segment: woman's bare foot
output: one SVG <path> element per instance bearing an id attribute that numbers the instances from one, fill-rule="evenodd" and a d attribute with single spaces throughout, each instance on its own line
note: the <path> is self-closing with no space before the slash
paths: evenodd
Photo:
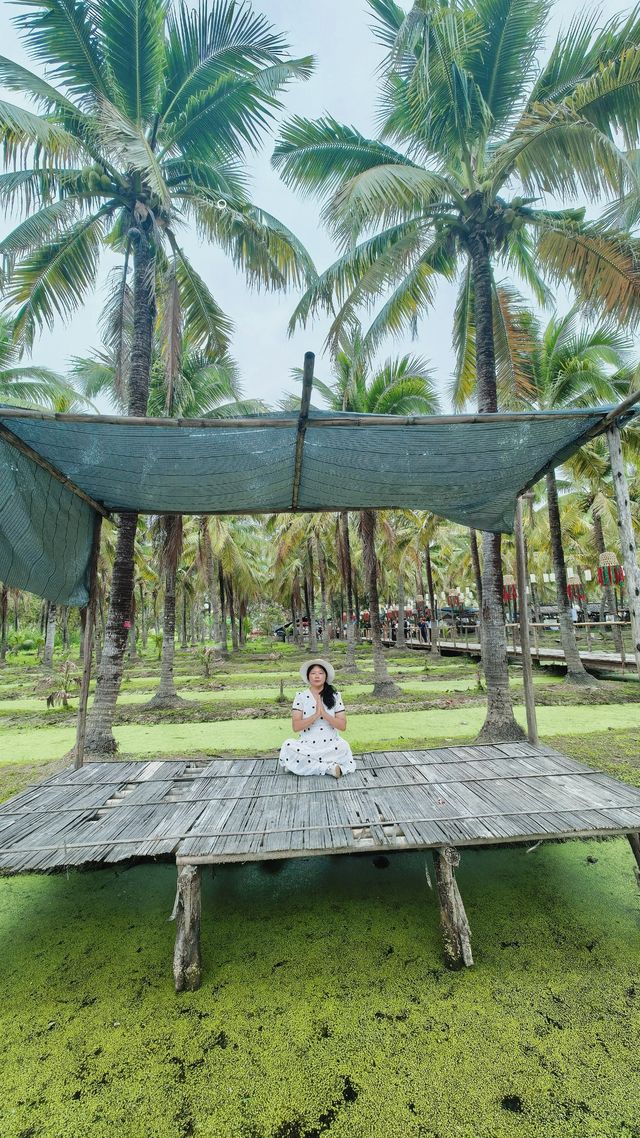
<path id="1" fill-rule="evenodd" d="M 342 771 L 340 766 L 336 765 L 332 772 L 333 776 L 337 779 L 341 777 L 342 775 Z"/>

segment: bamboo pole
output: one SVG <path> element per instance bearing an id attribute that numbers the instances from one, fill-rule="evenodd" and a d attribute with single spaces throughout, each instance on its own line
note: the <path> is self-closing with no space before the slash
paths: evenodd
<path id="1" fill-rule="evenodd" d="M 629 488 L 625 471 L 620 432 L 617 426 L 614 422 L 607 430 L 607 440 L 609 448 L 610 461 L 618 513 L 618 526 L 630 615 L 633 648 L 635 655 L 636 667 L 640 675 L 640 571 L 638 567 L 636 546 L 631 513 Z M 624 649 L 621 657 L 624 663 Z"/>
<path id="2" fill-rule="evenodd" d="M 89 598 L 86 615 L 83 645 L 83 670 L 79 701 L 74 762 L 74 769 L 80 768 L 84 761 L 87 710 L 92 664 L 93 637 L 95 624 L 97 593 L 97 572 L 102 520 L 98 513 L 95 517 L 89 568 Z"/>
<path id="3" fill-rule="evenodd" d="M 298 420 L 293 482 L 292 489 L 291 510 L 295 512 L 297 508 L 302 471 L 302 466 L 304 447 L 304 440 L 307 426 L 313 381 L 314 364 L 315 358 L 314 353 L 310 352 L 305 353 L 303 372 L 303 384 L 300 411 Z"/>
<path id="4" fill-rule="evenodd" d="M 533 745 L 539 742 L 538 734 L 533 679 L 531 648 L 529 636 L 529 624 L 526 588 L 525 555 L 522 515 L 522 501 L 520 497 L 516 501 L 515 528 L 516 566 L 519 601 L 518 609 L 519 617 L 524 694 L 527 719 L 527 731 L 529 740 Z"/>
<path id="5" fill-rule="evenodd" d="M 308 425 L 315 428 L 352 427 L 426 426 L 521 422 L 537 422 L 588 419 L 598 415 L 603 417 L 589 430 L 589 436 L 603 432 L 609 423 L 627 412 L 632 403 L 640 400 L 640 391 L 632 400 L 630 396 L 617 407 L 606 413 L 597 408 L 589 409 L 576 408 L 571 410 L 552 412 L 508 412 L 447 415 L 360 415 L 356 413 L 328 414 L 321 416 L 309 416 Z M 216 430 L 231 428 L 243 429 L 270 428 L 292 429 L 297 425 L 295 417 L 240 416 L 233 418 L 171 418 L 140 416 L 93 415 L 74 413 L 61 413 L 8 408 L 0 410 L 0 419 L 48 420 L 63 423 L 110 424 L 120 426 L 192 427 Z"/>

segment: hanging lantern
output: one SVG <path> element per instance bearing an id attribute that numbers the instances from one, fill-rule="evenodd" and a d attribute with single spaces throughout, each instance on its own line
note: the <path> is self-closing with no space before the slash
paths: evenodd
<path id="1" fill-rule="evenodd" d="M 584 602 L 586 599 L 586 595 L 582 584 L 579 577 L 575 574 L 567 577 L 567 595 L 570 600 L 576 602 Z"/>
<path id="2" fill-rule="evenodd" d="M 599 556 L 598 578 L 599 584 L 604 587 L 623 584 L 625 577 L 624 570 L 622 566 L 618 564 L 617 558 L 615 554 L 609 551 L 605 551 Z"/>
<path id="3" fill-rule="evenodd" d="M 517 591 L 515 579 L 512 575 L 508 574 L 503 576 L 503 600 L 506 604 L 512 601 L 516 602 L 517 597 Z"/>
<path id="4" fill-rule="evenodd" d="M 454 589 L 448 594 L 447 599 L 448 603 L 451 608 L 455 608 L 460 606 L 461 602 L 461 597 L 459 591 L 456 589 Z"/>
<path id="5" fill-rule="evenodd" d="M 365 609 L 366 610 L 362 610 L 360 615 L 362 620 L 366 622 L 368 622 L 370 617 L 370 613 L 369 610 Z"/>

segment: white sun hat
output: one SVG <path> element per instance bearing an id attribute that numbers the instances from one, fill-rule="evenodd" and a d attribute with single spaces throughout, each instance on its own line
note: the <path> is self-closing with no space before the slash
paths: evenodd
<path id="1" fill-rule="evenodd" d="M 321 658 L 314 658 L 304 662 L 300 668 L 300 675 L 304 682 L 308 682 L 308 673 L 311 667 L 315 665 L 321 666 L 325 671 L 327 675 L 327 680 L 331 685 L 335 677 L 335 671 L 333 665 L 325 659 Z"/>

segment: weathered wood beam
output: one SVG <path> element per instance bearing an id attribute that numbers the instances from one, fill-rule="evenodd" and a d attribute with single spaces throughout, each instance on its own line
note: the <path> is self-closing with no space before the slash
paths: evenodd
<path id="1" fill-rule="evenodd" d="M 177 892 L 170 920 L 176 920 L 176 935 L 173 964 L 173 970 L 176 992 L 198 990 L 201 983 L 201 961 L 200 938 L 201 911 L 200 870 L 196 865 L 185 865 L 178 868 Z"/>
<path id="2" fill-rule="evenodd" d="M 313 382 L 313 377 L 315 357 L 313 352 L 307 352 L 304 357 L 303 380 L 300 411 L 297 428 L 296 448 L 292 489 L 291 509 L 296 511 L 298 501 L 302 472 L 302 467 L 304 448 L 304 442 L 307 425 Z"/>
<path id="3" fill-rule="evenodd" d="M 83 649 L 83 669 L 79 699 L 74 764 L 74 770 L 83 766 L 85 746 L 87 709 L 92 666 L 92 659 L 97 599 L 98 562 L 102 520 L 99 513 L 95 517 L 89 568 L 89 598 L 86 614 Z"/>
<path id="4" fill-rule="evenodd" d="M 517 585 L 519 597 L 518 610 L 520 628 L 524 694 L 527 720 L 527 732 L 529 741 L 534 745 L 539 744 L 533 678 L 531 647 L 529 635 L 529 620 L 526 584 L 525 555 L 522 515 L 522 499 L 516 498 L 515 531 Z"/>
<path id="5" fill-rule="evenodd" d="M 57 468 L 0 422 L 0 438 L 5 441 L 48 473 L 52 478 L 60 483 L 68 490 L 83 501 L 104 518 L 109 518 L 110 514 L 103 505 L 88 495 Z M 0 418 L 4 417 L 3 412 L 0 412 Z"/>
<path id="6" fill-rule="evenodd" d="M 460 855 L 454 847 L 445 846 L 432 850 L 434 864 L 436 887 L 444 945 L 444 956 L 447 967 L 455 971 L 474 964 L 470 942 L 471 932 L 462 900 L 455 877 L 455 868 L 460 864 Z"/>
<path id="7" fill-rule="evenodd" d="M 635 871 L 637 883 L 640 885 L 640 835 L 636 832 L 632 832 L 627 835 L 636 863 Z"/>

